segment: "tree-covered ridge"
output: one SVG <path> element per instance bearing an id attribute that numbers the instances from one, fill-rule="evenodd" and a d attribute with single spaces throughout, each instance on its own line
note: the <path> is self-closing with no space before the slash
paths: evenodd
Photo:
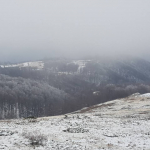
<path id="1" fill-rule="evenodd" d="M 63 91 L 55 88 L 51 86 L 46 83 L 39 81 L 35 81 L 30 79 L 26 79 L 19 77 L 17 78 L 11 77 L 4 75 L 0 75 L 0 118 L 11 118 L 26 117 L 30 115 L 38 116 L 55 115 L 67 112 L 66 106 L 64 105 L 69 105 L 67 102 L 68 100 L 73 102 L 73 98 L 67 94 Z"/>

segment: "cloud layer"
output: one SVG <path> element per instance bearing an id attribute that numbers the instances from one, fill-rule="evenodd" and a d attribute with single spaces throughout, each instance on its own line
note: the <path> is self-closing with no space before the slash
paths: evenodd
<path id="1" fill-rule="evenodd" d="M 149 43 L 150 35 L 150 0 L 131 0 L 133 1 L 125 0 L 93 0 L 95 1 L 87 0 L 60 0 L 54 1 L 42 0 L 27 0 L 25 1 L 9 0 L 0 1 L 0 53 L 1 51 L 0 60 L 3 61 L 7 61 L 33 59 L 38 59 L 44 57 L 62 56 L 65 57 L 79 57 L 93 55 L 110 55 L 121 54 L 141 56 L 147 58 L 150 53 L 150 41 Z"/>

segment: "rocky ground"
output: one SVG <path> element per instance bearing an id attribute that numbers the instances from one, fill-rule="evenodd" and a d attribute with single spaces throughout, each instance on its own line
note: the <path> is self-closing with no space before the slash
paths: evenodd
<path id="1" fill-rule="evenodd" d="M 34 119 L 34 118 L 14 120 L 0 120 L 0 149 L 9 150 L 30 150 L 34 149 L 39 150 L 129 150 L 127 149 L 136 150 L 150 150 L 150 94 L 146 94 L 144 95 L 133 95 L 127 98 L 115 100 L 83 109 L 74 113 L 60 116 L 40 118 Z"/>

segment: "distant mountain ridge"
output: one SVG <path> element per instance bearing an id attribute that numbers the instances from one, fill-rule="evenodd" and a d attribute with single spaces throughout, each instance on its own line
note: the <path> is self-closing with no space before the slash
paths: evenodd
<path id="1" fill-rule="evenodd" d="M 28 68 L 36 70 L 46 70 L 50 73 L 62 75 L 67 74 L 73 75 L 80 76 L 80 79 L 82 79 L 90 83 L 93 83 L 97 85 L 103 84 L 107 84 L 111 83 L 112 84 L 133 83 L 150 83 L 150 62 L 147 61 L 143 59 L 137 58 L 130 57 L 126 58 L 96 58 L 79 60 L 65 59 L 60 58 L 54 59 L 49 59 L 41 61 L 29 62 L 28 62 L 17 64 L 0 65 L 1 69 L 8 68 L 17 68 L 17 67 L 21 69 L 26 68 Z"/>
<path id="2" fill-rule="evenodd" d="M 98 58 L 100 59 L 76 60 L 69 60 L 63 61 L 65 60 L 57 60 L 52 63 L 56 65 L 55 67 L 50 65 L 53 61 L 47 61 L 43 64 L 46 64 L 44 68 L 50 69 L 53 73 L 54 69 L 56 73 L 67 74 L 67 73 L 79 75 L 86 81 L 93 83 L 97 85 L 107 83 L 117 84 L 128 83 L 150 83 L 150 62 L 147 61 L 143 59 L 137 58 L 129 58 L 109 59 L 102 59 Z"/>

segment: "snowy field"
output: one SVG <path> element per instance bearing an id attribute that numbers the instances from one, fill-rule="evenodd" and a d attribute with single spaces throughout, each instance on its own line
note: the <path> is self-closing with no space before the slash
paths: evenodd
<path id="1" fill-rule="evenodd" d="M 150 94 L 145 95 L 133 96 L 127 98 L 115 100 L 83 109 L 74 113 L 60 116 L 39 118 L 35 119 L 4 120 L 0 120 L 0 149 L 9 150 L 30 150 L 34 149 L 39 150 L 130 150 L 150 150 Z"/>

